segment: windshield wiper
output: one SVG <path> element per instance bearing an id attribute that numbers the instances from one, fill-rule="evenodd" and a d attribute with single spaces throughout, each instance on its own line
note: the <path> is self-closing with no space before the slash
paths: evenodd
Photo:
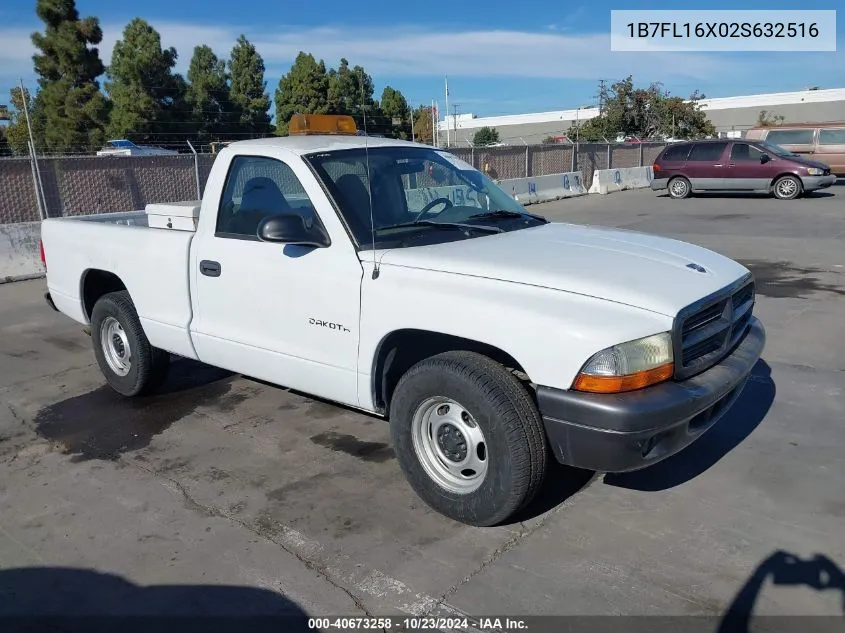
<path id="1" fill-rule="evenodd" d="M 540 216 L 525 212 L 519 212 L 504 210 L 497 210 L 495 211 L 484 212 L 471 215 L 466 219 L 484 219 L 491 218 L 495 219 L 500 218 L 516 218 L 529 217 L 544 223 L 548 223 L 548 220 Z"/>
<path id="2" fill-rule="evenodd" d="M 492 233 L 499 233 L 503 232 L 502 228 L 490 226 L 481 226 L 473 224 L 469 224 L 453 222 L 438 222 L 431 220 L 421 220 L 415 221 L 400 223 L 377 228 L 377 231 L 400 228 L 404 228 L 422 226 L 430 226 L 448 229 L 458 229 L 482 231 Z"/>

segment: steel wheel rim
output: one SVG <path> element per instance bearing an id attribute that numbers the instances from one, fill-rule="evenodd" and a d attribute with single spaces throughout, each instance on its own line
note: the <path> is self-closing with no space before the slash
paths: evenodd
<path id="1" fill-rule="evenodd" d="M 794 180 L 790 179 L 783 179 L 777 183 L 777 188 L 778 192 L 781 197 L 791 197 L 795 193 L 797 189 L 797 185 Z"/>
<path id="2" fill-rule="evenodd" d="M 489 459 L 486 441 L 480 427 L 468 411 L 460 404 L 449 398 L 439 396 L 427 399 L 417 407 L 412 420 L 412 441 L 416 456 L 428 476 L 441 487 L 454 494 L 468 494 L 478 489 L 485 481 Z"/>
<path id="3" fill-rule="evenodd" d="M 118 320 L 110 316 L 104 319 L 100 329 L 100 343 L 107 364 L 114 373 L 120 376 L 126 376 L 131 368 L 131 349 L 127 335 Z"/>
<path id="4" fill-rule="evenodd" d="M 680 197 L 684 196 L 687 191 L 687 186 L 685 181 L 681 180 L 675 180 L 671 185 L 672 192 L 675 196 Z"/>

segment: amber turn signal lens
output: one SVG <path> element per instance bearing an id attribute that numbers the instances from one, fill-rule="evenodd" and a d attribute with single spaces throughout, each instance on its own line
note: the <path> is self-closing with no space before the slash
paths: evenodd
<path id="1" fill-rule="evenodd" d="M 651 369 L 624 376 L 604 376 L 585 374 L 579 374 L 574 383 L 573 388 L 579 391 L 595 393 L 620 393 L 639 389 L 668 380 L 673 375 L 674 369 L 673 363 L 668 363 Z"/>

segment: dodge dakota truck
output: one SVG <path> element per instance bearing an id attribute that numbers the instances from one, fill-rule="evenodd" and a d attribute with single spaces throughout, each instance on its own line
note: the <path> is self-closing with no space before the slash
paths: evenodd
<path id="1" fill-rule="evenodd" d="M 288 137 L 233 142 L 217 154 L 200 201 L 148 206 L 141 211 L 46 219 L 42 228 L 42 257 L 47 268 L 47 302 L 91 331 L 94 355 L 108 384 L 123 396 L 144 396 L 164 383 L 172 355 L 189 358 L 387 418 L 398 464 L 413 490 L 436 511 L 468 525 L 487 526 L 504 522 L 531 501 L 544 479 L 550 460 L 598 472 L 640 470 L 682 450 L 709 429 L 735 403 L 764 347 L 765 331 L 753 312 L 756 290 L 750 270 L 728 258 L 689 243 L 628 231 L 552 222 L 530 213 L 483 174 L 448 151 L 424 145 L 357 134 L 352 118 L 296 115 Z"/>

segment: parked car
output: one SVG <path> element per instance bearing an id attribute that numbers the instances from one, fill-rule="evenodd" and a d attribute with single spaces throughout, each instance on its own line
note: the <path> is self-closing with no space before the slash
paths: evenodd
<path id="1" fill-rule="evenodd" d="M 702 141 L 675 143 L 667 146 L 654 162 L 651 188 L 656 191 L 667 190 L 672 198 L 686 198 L 695 192 L 732 191 L 744 191 L 771 194 L 780 199 L 793 199 L 804 193 L 828 187 L 835 183 L 836 178 L 826 164 L 799 156 L 781 147 L 762 141 L 734 140 L 706 140 Z"/>
<path id="2" fill-rule="evenodd" d="M 290 136 L 237 142 L 221 149 L 212 165 L 202 201 L 149 206 L 145 211 L 45 219 L 42 225 L 42 256 L 47 272 L 47 302 L 91 331 L 94 355 L 109 386 L 126 397 L 153 392 L 165 379 L 173 353 L 388 418 L 398 464 L 414 489 L 433 509 L 471 525 L 492 525 L 506 520 L 531 500 L 546 475 L 548 459 L 605 473 L 638 470 L 676 453 L 707 431 L 735 403 L 764 347 L 765 331 L 754 315 L 754 281 L 748 268 L 714 252 L 680 241 L 624 231 L 554 223 L 529 213 L 482 173 L 449 152 L 406 141 L 317 132 L 355 128 L 351 117 L 343 127 L 328 115 L 302 115 Z"/>
<path id="3" fill-rule="evenodd" d="M 794 124 L 752 128 L 746 133 L 746 138 L 750 140 L 763 140 L 770 144 L 778 145 L 791 152 L 810 159 L 821 161 L 830 166 L 831 172 L 839 176 L 845 176 L 845 122 L 838 123 L 814 124 Z"/>
<path id="4" fill-rule="evenodd" d="M 105 147 L 96 153 L 97 156 L 151 156 L 174 155 L 179 153 L 174 150 L 169 150 L 157 147 L 144 146 L 140 146 L 128 140 L 122 139 L 111 140 L 106 143 Z"/>

